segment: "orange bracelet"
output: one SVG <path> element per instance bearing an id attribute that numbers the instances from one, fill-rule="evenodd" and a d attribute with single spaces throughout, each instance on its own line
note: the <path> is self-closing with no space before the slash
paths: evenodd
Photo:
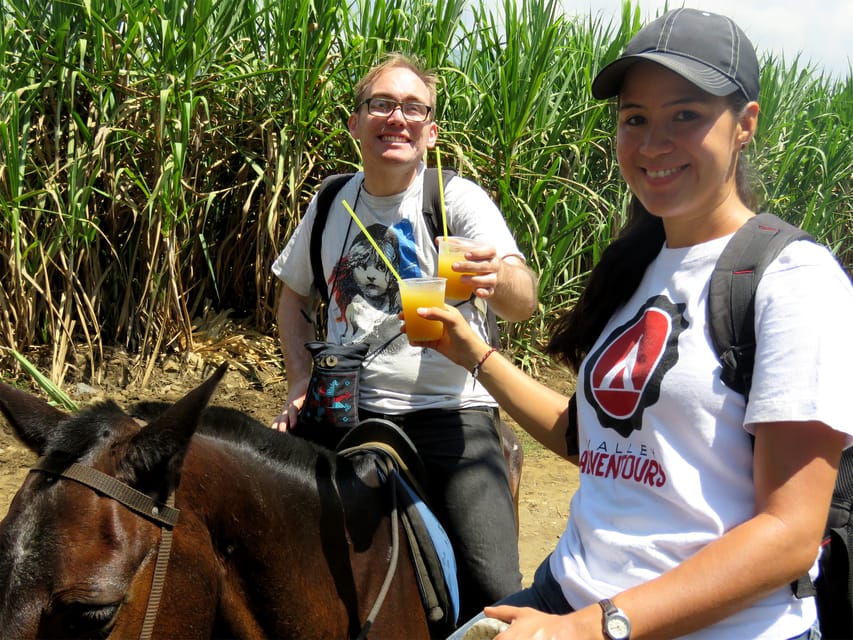
<path id="1" fill-rule="evenodd" d="M 497 351 L 497 347 L 491 347 L 485 354 L 481 359 L 474 367 L 472 371 L 472 377 L 476 380 L 484 363 L 493 353 Z"/>

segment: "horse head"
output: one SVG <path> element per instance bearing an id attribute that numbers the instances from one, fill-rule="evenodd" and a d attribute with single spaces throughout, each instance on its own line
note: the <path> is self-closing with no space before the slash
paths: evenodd
<path id="1" fill-rule="evenodd" d="M 0 382 L 0 407 L 17 438 L 40 457 L 40 464 L 31 472 L 14 498 L 0 528 L 0 625 L 5 638 L 139 638 L 164 524 L 157 515 L 177 489 L 186 455 L 201 414 L 227 367 L 223 364 L 210 379 L 175 403 L 151 423 L 141 426 L 112 402 L 104 402 L 71 416 L 32 396 Z M 140 516 L 139 509 L 111 496 L 107 483 L 121 493 L 133 492 L 154 513 Z M 215 596 L 204 591 L 206 579 L 211 585 L 216 579 L 199 566 L 194 576 L 200 591 L 196 606 Z M 211 629 L 189 626 L 173 637 L 211 637 Z M 64 474 L 69 469 L 79 469 L 100 479 L 96 484 Z"/>
<path id="2" fill-rule="evenodd" d="M 367 459 L 340 456 L 297 437 L 277 432 L 235 410 L 206 406 L 225 370 L 224 365 L 210 379 L 173 405 L 154 403 L 131 412 L 146 419 L 143 425 L 112 402 L 103 402 L 71 416 L 11 387 L 0 384 L 0 407 L 18 438 L 41 457 L 14 498 L 0 526 L 0 634 L 4 638 L 108 638 L 126 640 L 149 637 L 188 640 L 217 638 L 313 640 L 362 636 L 421 639 L 430 634 L 405 536 L 399 536 L 387 487 Z"/>

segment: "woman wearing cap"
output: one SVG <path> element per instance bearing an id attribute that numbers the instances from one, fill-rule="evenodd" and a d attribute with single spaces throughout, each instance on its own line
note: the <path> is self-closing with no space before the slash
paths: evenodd
<path id="1" fill-rule="evenodd" d="M 791 243 L 766 271 L 757 292 L 755 310 L 758 349 L 749 401 L 723 385 L 706 324 L 708 281 L 717 258 L 732 234 L 754 214 L 754 202 L 744 179 L 742 151 L 757 130 L 759 70 L 755 51 L 743 32 L 728 18 L 690 9 L 676 9 L 649 24 L 631 40 L 622 56 L 599 73 L 591 87 L 596 98 L 617 98 L 616 149 L 621 172 L 632 192 L 631 224 L 603 254 L 578 305 L 561 318 L 547 349 L 577 371 L 576 431 L 570 428 L 567 398 L 536 383 L 474 336 L 452 307 L 424 309 L 421 315 L 445 322 L 445 336 L 430 345 L 469 370 L 477 362 L 478 379 L 519 423 L 547 447 L 579 464 L 581 473 L 567 526 L 553 553 L 539 566 L 532 586 L 485 610 L 486 615 L 510 624 L 498 639 L 603 638 L 786 639 L 818 637 L 814 598 L 796 599 L 789 583 L 814 568 L 842 448 L 853 442 L 848 370 L 853 359 L 853 288 L 828 250 L 809 242 Z M 452 636 L 461 639 L 469 623 Z"/>

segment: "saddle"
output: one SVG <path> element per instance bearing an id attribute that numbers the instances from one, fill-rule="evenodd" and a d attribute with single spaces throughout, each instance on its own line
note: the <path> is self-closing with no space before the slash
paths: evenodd
<path id="1" fill-rule="evenodd" d="M 347 432 L 338 445 L 338 453 L 346 457 L 367 454 L 373 458 L 380 476 L 386 482 L 393 482 L 397 497 L 400 519 L 407 537 L 422 599 L 430 626 L 435 633 L 443 634 L 455 628 L 459 613 L 459 595 L 455 557 L 448 536 L 428 505 L 426 495 L 423 489 L 426 485 L 426 471 L 413 443 L 398 426 L 388 420 L 373 418 L 363 421 Z"/>

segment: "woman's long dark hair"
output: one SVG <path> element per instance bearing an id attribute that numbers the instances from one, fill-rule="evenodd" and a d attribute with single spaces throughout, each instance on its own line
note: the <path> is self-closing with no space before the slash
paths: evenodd
<path id="1" fill-rule="evenodd" d="M 628 209 L 628 223 L 620 235 L 603 251 L 599 262 L 591 271 L 587 285 L 575 306 L 567 311 L 555 322 L 551 338 L 546 347 L 546 352 L 569 366 L 577 373 L 583 360 L 601 333 L 610 318 L 635 292 L 647 268 L 659 253 L 665 242 L 665 234 L 662 220 L 649 212 L 633 194 Z M 736 165 L 736 188 L 741 201 L 752 210 L 756 210 L 757 200 L 746 160 L 741 152 Z M 741 114 L 748 101 L 740 92 L 729 95 L 730 108 L 734 114 Z"/>
<path id="2" fill-rule="evenodd" d="M 556 322 L 546 352 L 567 364 L 577 373 L 582 361 L 614 312 L 629 299 L 638 286 L 646 269 L 658 254 L 664 243 L 665 237 L 662 220 L 650 214 L 634 195 L 633 195 L 629 207 L 629 222 L 625 229 L 602 253 L 600 261 L 591 271 L 587 285 L 575 306 L 564 313 Z"/>

